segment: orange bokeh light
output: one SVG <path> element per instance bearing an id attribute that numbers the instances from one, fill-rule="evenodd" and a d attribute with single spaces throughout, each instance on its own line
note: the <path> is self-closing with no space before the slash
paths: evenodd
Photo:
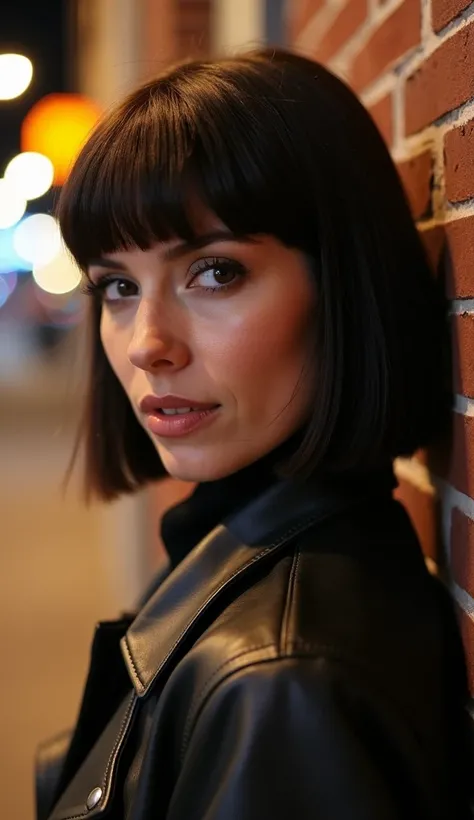
<path id="1" fill-rule="evenodd" d="M 21 150 L 38 152 L 48 157 L 54 165 L 54 185 L 61 185 L 65 182 L 71 166 L 88 135 L 100 116 L 100 110 L 92 100 L 78 94 L 55 93 L 47 96 L 38 101 L 30 110 L 23 121 L 21 129 Z"/>

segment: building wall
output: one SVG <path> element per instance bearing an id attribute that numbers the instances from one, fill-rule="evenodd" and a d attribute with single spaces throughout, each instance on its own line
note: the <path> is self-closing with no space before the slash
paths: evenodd
<path id="1" fill-rule="evenodd" d="M 238 4 L 231 0 L 214 0 L 212 22 L 212 51 L 218 55 L 232 53 L 243 48 L 251 48 L 257 46 L 263 42 L 265 37 L 265 5 L 263 0 L 239 0 Z"/>
<path id="2" fill-rule="evenodd" d="M 444 277 L 452 337 L 453 386 L 454 396 L 452 442 L 448 452 L 419 453 L 414 459 L 396 462 L 400 485 L 399 496 L 404 501 L 419 532 L 426 556 L 440 564 L 447 558 L 467 652 L 471 687 L 474 693 L 474 259 L 474 6 L 469 0 L 288 0 L 286 21 L 289 39 L 294 49 L 323 62 L 343 77 L 362 98 L 375 120 L 397 164 L 418 226 L 431 258 L 435 275 Z"/>

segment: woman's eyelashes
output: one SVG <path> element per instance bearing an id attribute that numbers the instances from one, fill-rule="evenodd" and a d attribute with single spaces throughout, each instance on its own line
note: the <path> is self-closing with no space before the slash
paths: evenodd
<path id="1" fill-rule="evenodd" d="M 189 271 L 186 285 L 187 289 L 199 289 L 213 293 L 225 291 L 237 285 L 247 273 L 245 266 L 235 260 L 224 258 L 214 258 L 210 259 L 202 259 L 192 265 Z M 95 281 L 91 277 L 84 281 L 80 290 L 87 295 L 92 295 L 99 297 L 101 301 L 108 303 L 117 302 L 140 295 L 140 285 L 122 276 L 104 273 L 95 277 Z"/>
<path id="2" fill-rule="evenodd" d="M 204 290 L 213 292 L 226 290 L 232 287 L 247 274 L 247 270 L 243 265 L 235 260 L 224 258 L 214 258 L 212 259 L 203 259 L 193 265 L 190 269 L 190 280 L 188 283 L 188 288 L 203 288 Z"/>
<path id="3" fill-rule="evenodd" d="M 88 295 L 99 297 L 101 301 L 110 303 L 111 302 L 122 301 L 127 298 L 138 295 L 139 291 L 139 286 L 129 280 L 114 274 L 104 274 L 97 277 L 95 281 L 89 278 L 82 283 L 81 288 L 81 292 Z"/>

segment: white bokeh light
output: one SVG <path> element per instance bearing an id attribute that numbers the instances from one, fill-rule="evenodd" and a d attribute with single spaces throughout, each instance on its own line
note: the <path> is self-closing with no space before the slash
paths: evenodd
<path id="1" fill-rule="evenodd" d="M 13 186 L 20 196 L 22 196 L 27 200 L 35 199 L 45 194 L 52 186 L 54 175 L 54 167 L 50 159 L 42 154 L 37 152 L 23 152 L 14 157 L 8 164 L 5 170 L 4 177 Z"/>
<path id="2" fill-rule="evenodd" d="M 15 230 L 13 238 L 13 245 L 16 252 L 20 257 L 35 266 L 42 266 L 47 264 L 59 254 L 61 249 L 61 236 L 58 223 L 52 216 L 45 214 L 35 214 L 23 220 Z"/>
<path id="3" fill-rule="evenodd" d="M 47 264 L 42 266 L 34 266 L 32 275 L 37 285 L 44 291 L 51 294 L 62 294 L 69 293 L 77 288 L 81 280 L 81 273 L 71 256 L 63 244 L 60 253 L 51 261 Z"/>
<path id="4" fill-rule="evenodd" d="M 2 178 L 0 180 L 0 229 L 5 229 L 11 227 L 20 221 L 25 211 L 27 203 L 25 199 L 20 196 L 10 182 Z"/>
<path id="5" fill-rule="evenodd" d="M 29 86 L 33 75 L 33 66 L 30 60 L 22 55 L 9 53 L 7 54 L 0 54 L 0 99 L 5 100 L 13 99 L 21 95 Z"/>

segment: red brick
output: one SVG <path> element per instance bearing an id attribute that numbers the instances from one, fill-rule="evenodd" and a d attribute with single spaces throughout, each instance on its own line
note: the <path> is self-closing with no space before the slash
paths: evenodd
<path id="1" fill-rule="evenodd" d="M 393 495 L 402 502 L 408 513 L 419 538 L 424 555 L 431 558 L 436 562 L 440 556 L 440 507 L 439 502 L 435 495 L 423 491 L 404 479 L 398 478 L 399 485 Z"/>
<path id="2" fill-rule="evenodd" d="M 428 150 L 416 156 L 405 162 L 398 164 L 398 170 L 403 184 L 408 197 L 414 219 L 419 219 L 430 215 L 431 211 L 431 196 L 433 164 L 431 151 Z"/>
<path id="3" fill-rule="evenodd" d="M 446 194 L 448 200 L 452 202 L 459 202 L 474 197 L 474 119 L 466 124 L 447 133 L 444 143 Z"/>
<path id="4" fill-rule="evenodd" d="M 474 398 L 474 316 L 469 314 L 463 315 L 456 315 L 452 317 L 452 344 L 454 388 L 456 392 L 467 397 Z"/>
<path id="5" fill-rule="evenodd" d="M 365 21 L 368 13 L 368 0 L 348 0 L 347 4 L 345 5 L 336 17 L 330 28 L 319 43 L 314 53 L 314 57 L 321 62 L 326 62 L 337 52 Z"/>
<path id="6" fill-rule="evenodd" d="M 415 133 L 466 102 L 472 97 L 474 88 L 474 24 L 460 30 L 457 34 L 445 41 L 407 81 L 405 91 L 405 109 L 406 131 L 408 135 Z"/>
<path id="7" fill-rule="evenodd" d="M 456 607 L 460 631 L 464 647 L 466 660 L 467 674 L 470 692 L 474 695 L 474 623 L 468 615 L 457 605 Z"/>
<path id="8" fill-rule="evenodd" d="M 472 596 L 474 596 L 474 522 L 459 510 L 455 508 L 453 510 L 451 524 L 451 544 L 450 548 L 451 562 L 451 570 L 455 582 Z"/>
<path id="9" fill-rule="evenodd" d="M 448 474 L 447 475 L 448 480 L 455 488 L 471 497 L 474 497 L 474 417 L 464 416 L 458 413 L 454 413 L 452 449 L 449 460 Z"/>
<path id="10" fill-rule="evenodd" d="M 434 274 L 444 273 L 447 299 L 465 299 L 474 297 L 474 271 L 472 263 L 474 256 L 474 217 L 466 217 L 425 230 L 420 230 L 420 236 L 425 246 Z"/>
<path id="11" fill-rule="evenodd" d="M 420 235 L 426 250 L 430 264 L 434 274 L 437 275 L 442 267 L 445 256 L 446 244 L 446 234 L 444 226 L 438 225 L 431 229 L 420 231 Z"/>
<path id="12" fill-rule="evenodd" d="M 432 23 L 434 31 L 438 32 L 443 28 L 469 6 L 472 0 L 432 0 Z"/>
<path id="13" fill-rule="evenodd" d="M 288 19 L 288 26 L 290 43 L 294 43 L 315 14 L 325 5 L 326 0 L 289 0 L 287 5 L 289 14 Z"/>
<path id="14" fill-rule="evenodd" d="M 385 141 L 390 148 L 393 141 L 393 102 L 392 95 L 388 94 L 368 109 Z"/>
<path id="15" fill-rule="evenodd" d="M 474 258 L 474 217 L 468 217 L 450 222 L 445 225 L 448 251 L 446 284 L 448 298 L 474 298 L 474 270 L 472 262 Z"/>
<path id="16" fill-rule="evenodd" d="M 374 32 L 354 60 L 348 72 L 348 80 L 358 92 L 383 73 L 382 72 L 413 48 L 419 45 L 421 37 L 421 7 L 420 0 L 404 0 L 401 6 L 396 9 Z"/>

